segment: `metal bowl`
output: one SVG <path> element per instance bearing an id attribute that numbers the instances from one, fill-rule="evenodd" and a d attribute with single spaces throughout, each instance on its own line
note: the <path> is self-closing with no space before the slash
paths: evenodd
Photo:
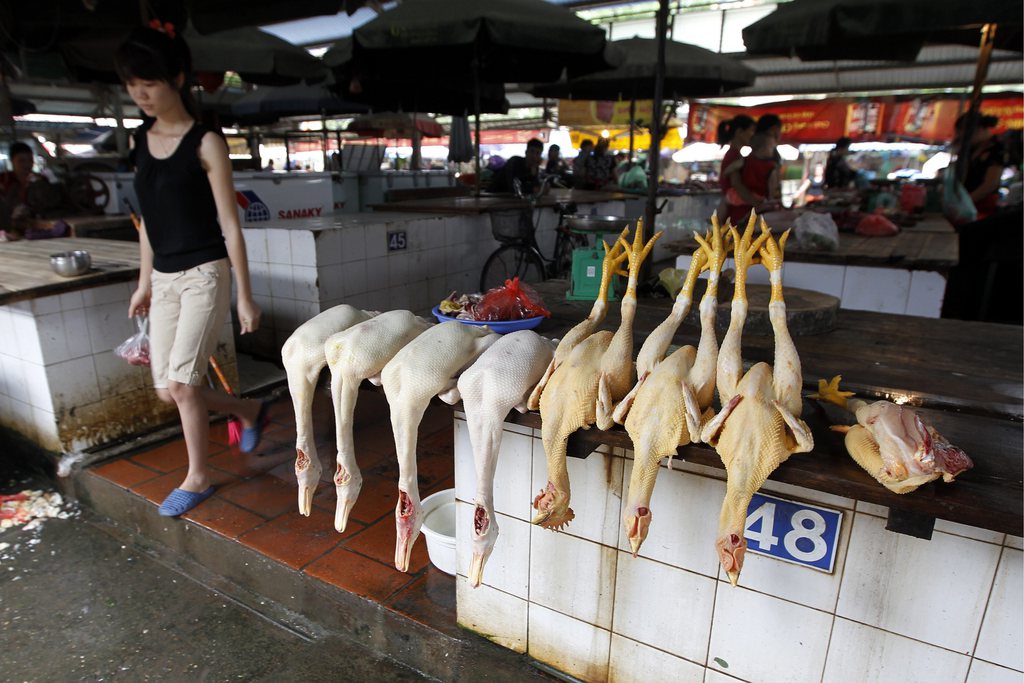
<path id="1" fill-rule="evenodd" d="M 635 221 L 619 216 L 603 216 L 583 214 L 577 214 L 565 217 L 566 226 L 573 231 L 607 234 L 618 233 Z"/>
<path id="2" fill-rule="evenodd" d="M 55 273 L 64 277 L 72 277 L 84 274 L 90 270 L 91 266 L 91 257 L 88 251 L 82 250 L 77 250 L 73 251 L 50 254 L 50 261 L 51 267 Z"/>

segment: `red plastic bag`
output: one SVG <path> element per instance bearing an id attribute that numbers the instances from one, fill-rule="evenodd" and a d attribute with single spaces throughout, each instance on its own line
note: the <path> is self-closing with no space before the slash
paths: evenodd
<path id="1" fill-rule="evenodd" d="M 870 214 L 863 217 L 858 223 L 855 229 L 855 233 L 865 236 L 890 236 L 895 235 L 899 232 L 899 228 L 886 217 L 878 214 Z"/>
<path id="2" fill-rule="evenodd" d="M 137 332 L 114 349 L 115 354 L 127 361 L 130 365 L 141 366 L 150 366 L 148 327 L 148 316 L 135 316 Z"/>
<path id="3" fill-rule="evenodd" d="M 521 283 L 518 277 L 506 281 L 504 286 L 491 289 L 485 294 L 483 298 L 473 309 L 474 319 L 482 321 L 499 321 L 518 320 L 540 316 L 550 317 L 551 313 L 544 307 L 542 299 L 538 293 L 526 283 Z"/>

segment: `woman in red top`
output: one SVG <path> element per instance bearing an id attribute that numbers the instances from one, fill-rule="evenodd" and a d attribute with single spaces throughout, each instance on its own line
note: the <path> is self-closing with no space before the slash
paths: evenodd
<path id="1" fill-rule="evenodd" d="M 733 163 L 725 172 L 731 176 L 732 187 L 727 191 L 725 199 L 728 205 L 727 215 L 734 225 L 739 225 L 749 216 L 751 209 L 764 210 L 766 203 L 778 200 L 777 192 L 778 184 L 778 164 L 775 153 L 775 139 L 769 135 L 759 132 L 751 140 L 751 152 L 748 156 Z"/>
<path id="2" fill-rule="evenodd" d="M 731 165 L 742 159 L 741 148 L 748 146 L 755 129 L 755 120 L 747 115 L 740 114 L 729 120 L 721 122 L 718 127 L 717 140 L 718 145 L 729 145 L 721 163 L 719 177 L 719 183 L 722 194 L 722 200 L 719 205 L 718 216 L 726 216 L 728 209 L 725 198 L 726 193 L 731 189 L 732 183 L 727 170 Z"/>

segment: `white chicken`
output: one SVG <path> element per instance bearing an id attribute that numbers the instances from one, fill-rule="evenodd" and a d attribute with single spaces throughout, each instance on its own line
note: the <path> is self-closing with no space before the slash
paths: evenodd
<path id="1" fill-rule="evenodd" d="M 418 428 L 431 398 L 437 395 L 452 405 L 459 400 L 456 381 L 460 373 L 475 361 L 499 337 L 488 328 L 471 326 L 452 321 L 433 326 L 403 348 L 386 364 L 381 373 L 382 383 L 389 405 L 399 467 L 399 499 L 396 508 L 396 539 L 395 566 L 401 571 L 407 571 L 412 548 L 422 524 L 418 486 L 416 453 Z"/>
<path id="2" fill-rule="evenodd" d="M 379 386 L 381 382 L 380 374 L 384 367 L 401 349 L 431 326 L 429 322 L 405 310 L 386 312 L 357 324 L 328 338 L 324 345 L 324 353 L 332 376 L 331 389 L 336 421 L 337 455 L 337 467 L 334 479 L 337 495 L 335 527 L 339 533 L 345 530 L 350 512 L 361 490 L 362 478 L 356 459 L 353 430 L 353 419 L 360 385 L 364 378 Z"/>
<path id="3" fill-rule="evenodd" d="M 296 454 L 295 471 L 298 484 L 298 506 L 300 514 L 307 516 L 311 515 L 312 500 L 322 472 L 322 467 L 317 454 L 313 432 L 312 407 L 314 392 L 319 376 L 327 361 L 324 352 L 324 343 L 332 335 L 374 316 L 376 312 L 366 312 L 349 305 L 342 304 L 321 313 L 299 326 L 282 346 L 282 361 L 285 368 L 295 414 L 296 438 Z"/>
<path id="4" fill-rule="evenodd" d="M 513 408 L 522 413 L 527 411 L 526 403 L 530 392 L 539 380 L 552 358 L 554 344 L 531 331 L 525 330 L 505 335 L 486 350 L 458 380 L 457 387 L 462 399 L 474 458 L 477 481 L 472 533 L 473 554 L 468 576 L 471 587 L 478 587 L 481 582 L 484 566 L 493 549 L 499 530 L 493 505 L 494 474 L 501 445 L 504 421 Z"/>

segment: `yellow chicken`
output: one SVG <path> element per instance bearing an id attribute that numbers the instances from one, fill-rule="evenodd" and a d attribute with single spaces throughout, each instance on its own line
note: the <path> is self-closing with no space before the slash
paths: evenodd
<path id="1" fill-rule="evenodd" d="M 635 557 L 647 535 L 652 518 L 650 502 L 662 458 L 674 456 L 678 447 L 699 440 L 701 425 L 711 418 L 718 350 L 715 328 L 719 276 L 727 254 L 719 224 L 715 221 L 706 241 L 696 236 L 701 248 L 694 252 L 684 289 L 676 300 L 691 298 L 698 271 L 709 269 L 708 285 L 700 304 L 701 336 L 698 349 L 685 345 L 663 360 L 659 355 L 650 353 L 651 346 L 660 348 L 662 356 L 679 322 L 667 326 L 664 322 L 645 342 L 639 354 L 657 361 L 647 377 L 639 379 L 635 388 L 635 401 L 625 420 L 625 427 L 634 444 L 634 462 L 622 521 Z M 668 328 L 668 342 L 654 337 L 662 328 Z M 666 323 L 677 316 L 681 317 L 675 308 Z"/>
<path id="2" fill-rule="evenodd" d="M 547 485 L 532 503 L 537 511 L 532 523 L 558 530 L 574 518 L 574 512 L 569 508 L 570 494 L 566 457 L 566 443 L 571 433 L 596 423 L 600 429 L 609 429 L 613 424 L 612 413 L 616 401 L 621 399 L 631 387 L 634 374 L 632 359 L 632 325 L 636 309 L 636 289 L 640 266 L 662 233 L 657 233 L 645 246 L 642 223 L 637 228 L 632 246 L 628 245 L 623 237 L 618 238 L 626 253 L 615 255 L 606 247 L 605 271 L 617 267 L 625 257 L 629 259 L 629 281 L 621 303 L 621 324 L 617 332 L 603 331 L 590 335 L 572 349 L 565 362 L 555 369 L 540 397 L 540 411 L 542 419 L 542 440 L 546 454 L 549 478 Z"/>
<path id="3" fill-rule="evenodd" d="M 730 323 L 718 359 L 717 384 L 723 409 L 702 429 L 701 439 L 716 448 L 727 470 L 727 489 L 720 516 L 716 547 L 721 564 L 732 584 L 736 585 L 742 568 L 746 545 L 744 534 L 748 507 L 753 495 L 773 471 L 793 453 L 808 452 L 814 447 L 810 428 L 799 417 L 802 410 L 800 361 L 786 325 L 786 312 L 782 287 L 783 254 L 788 231 L 777 243 L 761 220 L 762 234 L 755 240 L 753 236 L 755 217 L 753 212 L 742 237 L 733 229 L 736 280 Z M 771 293 L 769 312 L 775 338 L 774 368 L 765 363 L 757 363 L 742 377 L 741 337 L 748 306 L 746 298 L 746 273 L 758 256 L 770 273 Z"/>

